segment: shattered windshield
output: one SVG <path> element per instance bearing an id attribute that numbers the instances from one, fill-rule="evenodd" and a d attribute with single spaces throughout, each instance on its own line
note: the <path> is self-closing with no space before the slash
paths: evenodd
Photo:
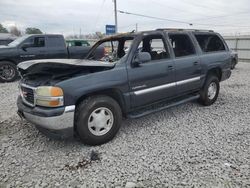
<path id="1" fill-rule="evenodd" d="M 133 41 L 133 37 L 128 37 L 126 38 L 125 37 L 121 38 L 108 40 L 103 41 L 94 46 L 92 52 L 88 57 L 88 59 L 100 61 L 109 62 L 115 62 L 126 56 L 131 46 Z"/>

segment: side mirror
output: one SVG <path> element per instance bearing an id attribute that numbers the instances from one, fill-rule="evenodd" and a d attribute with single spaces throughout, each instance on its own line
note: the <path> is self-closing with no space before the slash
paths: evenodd
<path id="1" fill-rule="evenodd" d="M 139 52 L 135 57 L 134 61 L 134 65 L 136 66 L 140 66 L 138 65 L 144 63 L 151 61 L 151 57 L 150 53 L 146 52 Z"/>
<path id="2" fill-rule="evenodd" d="M 33 47 L 33 44 L 28 43 L 24 43 L 21 48 L 22 48 L 25 52 L 27 48 Z"/>

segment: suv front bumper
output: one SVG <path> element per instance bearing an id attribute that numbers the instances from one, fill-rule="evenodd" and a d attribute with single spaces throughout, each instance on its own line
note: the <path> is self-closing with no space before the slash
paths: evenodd
<path id="1" fill-rule="evenodd" d="M 19 96 L 17 101 L 18 111 L 19 116 L 20 116 L 36 126 L 40 131 L 47 135 L 51 137 L 61 138 L 65 138 L 73 136 L 74 132 L 74 117 L 75 105 L 63 107 L 55 108 L 32 107 L 26 106 L 22 101 L 22 100 L 20 96 Z"/>

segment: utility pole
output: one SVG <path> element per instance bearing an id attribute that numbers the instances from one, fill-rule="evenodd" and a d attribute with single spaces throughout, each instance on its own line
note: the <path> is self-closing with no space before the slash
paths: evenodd
<path id="1" fill-rule="evenodd" d="M 118 33 L 118 29 L 117 16 L 117 5 L 116 0 L 112 0 L 114 1 L 114 6 L 115 20 L 115 32 Z"/>

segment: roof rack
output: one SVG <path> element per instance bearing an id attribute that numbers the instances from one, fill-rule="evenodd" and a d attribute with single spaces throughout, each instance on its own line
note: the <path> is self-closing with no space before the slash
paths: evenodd
<path id="1" fill-rule="evenodd" d="M 194 29 L 190 29 L 176 28 L 159 28 L 155 30 L 160 31 L 187 31 L 202 32 L 215 32 L 212 30 L 206 30 Z"/>

